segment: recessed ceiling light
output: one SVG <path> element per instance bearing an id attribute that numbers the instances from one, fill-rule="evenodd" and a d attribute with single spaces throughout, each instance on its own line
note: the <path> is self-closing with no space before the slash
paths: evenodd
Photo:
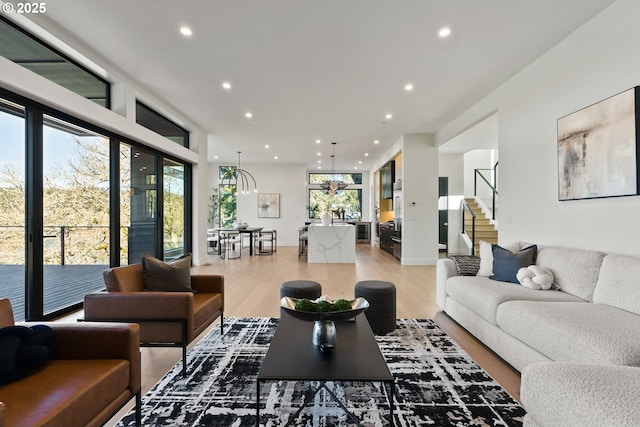
<path id="1" fill-rule="evenodd" d="M 320 170 L 323 168 L 320 166 L 318 166 L 317 169 Z"/>
<path id="2" fill-rule="evenodd" d="M 385 115 L 385 119 L 387 119 L 388 120 L 393 118 L 392 114 L 389 113 Z"/>
<path id="3" fill-rule="evenodd" d="M 221 86 L 223 86 L 221 87 L 227 90 L 230 90 L 232 86 L 231 85 L 229 82 L 223 82 Z"/>
<path id="4" fill-rule="evenodd" d="M 355 165 L 354 170 L 357 170 L 359 168 L 356 166 Z"/>
<path id="5" fill-rule="evenodd" d="M 373 140 L 374 144 L 379 144 L 379 140 L 374 140 L 374 142 Z"/>
<path id="6" fill-rule="evenodd" d="M 364 153 L 364 155 L 365 157 L 369 156 L 369 153 Z"/>
<path id="7" fill-rule="evenodd" d="M 268 149 L 269 147 L 270 149 L 270 147 L 267 143 L 264 147 Z"/>
<path id="8" fill-rule="evenodd" d="M 216 154 L 214 157 L 214 159 L 218 159 L 219 158 Z"/>
<path id="9" fill-rule="evenodd" d="M 411 92 L 414 88 L 413 84 L 409 83 L 408 83 L 404 86 L 404 90 L 408 92 Z"/>
<path id="10" fill-rule="evenodd" d="M 320 164 L 323 162 L 320 160 L 319 160 L 316 162 Z"/>
<path id="11" fill-rule="evenodd" d="M 448 27 L 442 27 L 438 32 L 438 36 L 441 38 L 445 38 L 449 37 L 451 33 L 451 29 Z"/>
<path id="12" fill-rule="evenodd" d="M 360 161 L 358 161 L 359 164 L 363 164 L 362 163 L 361 159 Z"/>
<path id="13" fill-rule="evenodd" d="M 278 156 L 274 156 L 274 159 L 277 160 L 280 158 Z"/>
<path id="14" fill-rule="evenodd" d="M 252 119 L 253 115 L 251 112 L 246 112 L 245 115 L 245 117 L 250 119 L 251 117 Z"/>
<path id="15" fill-rule="evenodd" d="M 315 141 L 318 145 L 319 143 L 320 145 L 321 141 L 320 139 L 316 139 Z"/>
<path id="16" fill-rule="evenodd" d="M 192 29 L 186 26 L 182 26 L 180 29 L 180 33 L 185 36 L 190 36 L 193 34 Z"/>
<path id="17" fill-rule="evenodd" d="M 321 152 L 317 152 L 317 156 L 321 156 Z"/>

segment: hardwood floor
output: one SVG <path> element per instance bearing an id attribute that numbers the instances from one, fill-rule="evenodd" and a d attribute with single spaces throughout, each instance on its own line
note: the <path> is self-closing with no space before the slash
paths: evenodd
<path id="1" fill-rule="evenodd" d="M 224 274 L 225 278 L 225 315 L 234 317 L 249 316 L 279 316 L 279 285 L 286 281 L 300 279 L 315 280 L 322 285 L 323 294 L 338 298 L 353 298 L 353 288 L 356 282 L 363 280 L 384 280 L 394 283 L 397 289 L 397 317 L 433 318 L 438 309 L 435 300 L 435 266 L 401 266 L 397 259 L 384 251 L 366 244 L 358 244 L 355 264 L 308 264 L 305 257 L 299 258 L 297 254 L 297 247 L 279 247 L 273 255 L 262 255 L 250 257 L 245 249 L 240 259 L 224 260 L 212 258 L 209 265 L 194 267 L 193 272 Z"/>
<path id="2" fill-rule="evenodd" d="M 356 264 L 308 264 L 305 258 L 298 258 L 297 247 L 278 247 L 274 255 L 249 256 L 246 248 L 239 259 L 225 260 L 212 256 L 206 265 L 194 267 L 193 272 L 221 274 L 225 275 L 225 317 L 279 317 L 279 285 L 287 280 L 306 279 L 318 281 L 322 285 L 323 293 L 333 298 L 353 298 L 353 288 L 356 282 L 362 280 L 385 280 L 395 284 L 397 292 L 397 317 L 402 318 L 432 318 L 457 342 L 495 379 L 515 398 L 519 400 L 520 377 L 518 373 L 487 349 L 444 313 L 440 312 L 436 303 L 435 288 L 436 266 L 402 266 L 395 257 L 375 247 L 360 243 L 357 247 Z M 146 393 L 181 357 L 180 349 L 164 348 L 142 348 L 142 393 Z M 118 413 L 107 426 L 114 425 L 126 412 L 129 407 Z M 202 336 L 218 325 L 216 321 Z"/>

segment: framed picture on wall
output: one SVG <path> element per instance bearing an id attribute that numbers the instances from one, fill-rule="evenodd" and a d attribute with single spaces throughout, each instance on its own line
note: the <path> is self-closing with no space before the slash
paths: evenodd
<path id="1" fill-rule="evenodd" d="M 569 200 L 638 195 L 640 184 L 638 177 L 639 142 L 637 126 L 638 120 L 638 98 L 640 87 L 635 87 L 561 118 L 557 121 L 558 165 L 558 186 L 559 200 Z"/>
<path id="2" fill-rule="evenodd" d="M 280 218 L 280 193 L 258 193 L 258 218 Z"/>

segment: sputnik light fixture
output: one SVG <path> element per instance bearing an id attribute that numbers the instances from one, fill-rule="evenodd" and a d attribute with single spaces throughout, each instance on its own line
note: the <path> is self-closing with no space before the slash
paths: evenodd
<path id="1" fill-rule="evenodd" d="M 223 173 L 222 184 L 224 186 L 229 186 L 232 184 L 232 180 L 235 180 L 236 193 L 240 189 L 241 194 L 249 194 L 250 190 L 250 184 L 253 182 L 254 192 L 258 192 L 256 181 L 252 174 L 240 167 L 240 160 L 241 152 L 238 150 L 238 163 L 236 167 L 230 167 Z"/>
<path id="2" fill-rule="evenodd" d="M 332 142 L 332 153 L 331 157 L 332 161 L 332 173 L 327 181 L 321 184 L 321 188 L 326 192 L 324 193 L 331 195 L 335 195 L 341 193 L 348 185 L 342 181 L 338 179 L 338 178 L 335 172 L 335 150 L 336 142 Z"/>

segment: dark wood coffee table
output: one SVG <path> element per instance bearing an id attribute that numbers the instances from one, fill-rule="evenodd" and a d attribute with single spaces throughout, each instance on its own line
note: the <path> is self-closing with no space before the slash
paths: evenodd
<path id="1" fill-rule="evenodd" d="M 355 321 L 335 322 L 337 339 L 335 349 L 330 353 L 322 353 L 312 342 L 313 322 L 299 320 L 284 312 L 257 377 L 256 425 L 260 425 L 260 389 L 261 383 L 269 381 L 319 381 L 321 385 L 316 392 L 323 388 L 327 390 L 336 401 L 354 422 L 360 423 L 325 385 L 326 381 L 343 382 L 359 381 L 366 382 L 380 382 L 388 385 L 389 414 L 390 424 L 393 425 L 393 411 L 394 379 L 375 340 L 373 333 L 364 314 L 358 315 Z"/>

